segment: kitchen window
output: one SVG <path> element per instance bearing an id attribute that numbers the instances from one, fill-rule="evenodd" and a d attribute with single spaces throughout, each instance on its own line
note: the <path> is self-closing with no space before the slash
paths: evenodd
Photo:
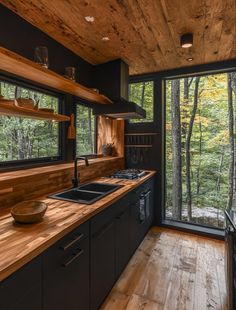
<path id="1" fill-rule="evenodd" d="M 153 122 L 154 116 L 154 108 L 153 110 L 154 104 L 154 82 L 152 81 L 143 81 L 139 82 L 133 82 L 129 84 L 129 101 L 131 101 L 137 104 L 143 108 L 146 112 L 146 118 L 144 119 L 132 119 L 131 118 L 130 123 L 142 123 Z"/>
<path id="2" fill-rule="evenodd" d="M 96 124 L 95 117 L 91 108 L 85 106 L 80 104 L 77 104 L 76 109 L 76 153 L 78 156 L 95 154 L 96 150 L 95 144 L 96 142 L 95 131 L 96 133 Z"/>
<path id="3" fill-rule="evenodd" d="M 61 159 L 60 152 L 60 136 L 59 123 L 50 121 L 38 120 L 19 117 L 0 115 L 0 162 L 1 166 L 9 166 L 21 163 L 45 161 L 53 161 Z M 59 98 L 56 96 L 36 90 L 4 80 L 0 80 L 0 95 L 6 99 L 31 98 L 38 102 L 40 108 L 48 108 L 52 109 L 57 113 L 59 110 Z"/>

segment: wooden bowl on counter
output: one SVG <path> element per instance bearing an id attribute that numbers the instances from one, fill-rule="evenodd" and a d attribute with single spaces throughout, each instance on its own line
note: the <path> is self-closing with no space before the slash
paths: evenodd
<path id="1" fill-rule="evenodd" d="M 24 201 L 17 204 L 11 209 L 11 214 L 17 223 L 34 223 L 42 220 L 43 217 L 47 209 L 47 204 L 41 201 L 36 201 L 30 200 L 28 201 Z"/>

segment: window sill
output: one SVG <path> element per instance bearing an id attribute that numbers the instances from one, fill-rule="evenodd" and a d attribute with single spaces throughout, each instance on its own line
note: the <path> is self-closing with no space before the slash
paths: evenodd
<path id="1" fill-rule="evenodd" d="M 161 226 L 183 231 L 200 235 L 217 239 L 224 240 L 225 233 L 223 229 L 212 228 L 208 227 L 202 226 L 186 223 L 182 223 L 175 221 L 167 220 L 163 220 Z"/>

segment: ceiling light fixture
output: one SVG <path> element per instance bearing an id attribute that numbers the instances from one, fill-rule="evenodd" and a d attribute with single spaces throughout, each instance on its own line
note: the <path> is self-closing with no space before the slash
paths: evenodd
<path id="1" fill-rule="evenodd" d="M 87 22 L 89 23 L 93 23 L 95 20 L 96 19 L 92 16 L 86 16 L 84 17 Z"/>
<path id="2" fill-rule="evenodd" d="M 180 44 L 182 48 L 190 48 L 193 44 L 193 34 L 191 33 L 185 33 L 187 34 L 183 34 L 180 38 Z"/>
<path id="3" fill-rule="evenodd" d="M 104 38 L 103 36 L 101 40 L 104 41 L 109 41 L 111 39 L 107 36 L 104 36 Z"/>

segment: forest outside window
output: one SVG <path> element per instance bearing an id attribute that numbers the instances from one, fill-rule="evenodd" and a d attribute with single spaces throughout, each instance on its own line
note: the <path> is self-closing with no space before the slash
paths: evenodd
<path id="1" fill-rule="evenodd" d="M 166 80 L 166 104 L 165 127 L 166 136 L 165 143 L 165 172 L 166 186 L 165 209 L 166 219 L 181 221 L 212 227 L 224 228 L 224 209 L 236 209 L 236 164 L 235 160 L 236 148 L 235 134 L 236 122 L 236 72 L 215 74 Z"/>
<path id="2" fill-rule="evenodd" d="M 47 161 L 56 160 L 60 158 L 59 138 L 59 124 L 56 122 L 30 119 L 26 118 L 0 115 L 0 163 L 5 165 L 5 164 L 13 162 L 31 161 L 36 161 L 40 160 Z M 0 93 L 5 99 L 29 98 L 33 98 L 34 100 L 39 102 L 39 107 L 44 108 L 52 108 L 57 114 L 59 107 L 59 98 L 55 96 L 16 85 L 13 83 L 0 80 Z"/>
<path id="3" fill-rule="evenodd" d="M 152 81 L 143 81 L 139 82 L 134 82 L 129 84 L 129 101 L 131 101 L 137 104 L 143 108 L 146 112 L 146 118 L 144 119 L 133 119 L 129 121 L 132 123 L 142 123 L 153 122 L 154 114 L 153 108 L 154 104 L 154 82 Z"/>
<path id="4" fill-rule="evenodd" d="M 96 124 L 92 109 L 83 105 L 77 104 L 76 111 L 76 153 L 78 156 L 95 154 L 96 150 L 95 143 L 95 132 Z"/>

